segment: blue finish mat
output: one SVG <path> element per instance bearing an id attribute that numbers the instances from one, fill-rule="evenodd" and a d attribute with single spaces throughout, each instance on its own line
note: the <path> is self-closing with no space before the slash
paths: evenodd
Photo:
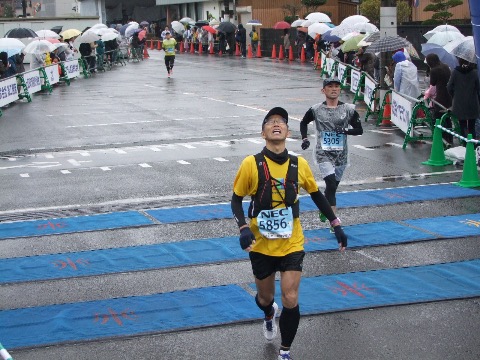
<path id="1" fill-rule="evenodd" d="M 442 184 L 438 185 L 431 185 L 397 188 L 374 190 L 340 193 L 337 194 L 337 203 L 339 208 L 354 207 L 360 207 L 378 205 L 384 205 L 416 201 L 425 201 L 451 198 L 480 196 L 480 191 L 449 184 Z M 232 213 L 230 204 L 216 204 L 214 205 L 207 205 L 176 208 L 172 208 L 149 210 L 145 212 L 162 223 L 174 223 L 217 219 L 232 218 Z M 302 196 L 300 202 L 300 211 L 306 211 L 318 210 L 309 196 Z M 243 206 L 245 211 L 247 211 L 248 203 L 244 202 Z"/>
<path id="2" fill-rule="evenodd" d="M 67 342 L 74 342 L 180 330 L 186 328 L 191 329 L 228 323 L 248 321 L 255 319 L 260 323 L 261 312 L 256 306 L 253 297 L 237 285 L 227 285 L 160 294 L 56 305 L 0 311 L 0 337 L 4 346 L 9 349 L 27 347 L 43 346 Z M 395 269 L 380 270 L 321 276 L 303 279 L 300 289 L 300 307 L 303 315 L 325 313 L 377 307 L 464 298 L 480 296 L 480 259 L 469 261 Z"/>
<path id="3" fill-rule="evenodd" d="M 6 223 L 0 223 L 0 239 L 21 237 L 40 236 L 56 234 L 101 230 L 138 226 L 154 224 L 151 220 L 137 211 L 129 211 L 127 212 L 119 212 L 86 216 L 69 217 L 43 220 L 22 221 Z"/>
<path id="4" fill-rule="evenodd" d="M 4 259 L 0 259 L 0 283 L 10 283 L 27 281 L 56 279 L 155 269 L 248 259 L 247 255 L 239 246 L 238 237 L 225 237 L 150 245 L 46 255 Z M 469 214 L 467 215 L 422 219 L 405 221 L 409 226 L 390 221 L 346 226 L 345 230 L 349 237 L 349 249 L 436 239 L 444 237 L 480 236 L 480 214 Z M 334 236 L 327 229 L 305 231 L 305 251 L 316 251 L 336 250 L 338 245 Z M 443 232 L 439 234 L 430 234 L 431 228 Z"/>

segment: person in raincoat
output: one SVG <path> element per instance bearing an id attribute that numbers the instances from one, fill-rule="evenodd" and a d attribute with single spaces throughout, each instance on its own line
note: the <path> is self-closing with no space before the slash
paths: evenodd
<path id="1" fill-rule="evenodd" d="M 398 51 L 391 57 L 395 63 L 394 78 L 394 90 L 400 93 L 408 96 L 414 98 L 418 98 L 421 94 L 419 86 L 418 77 L 418 71 L 416 66 L 412 62 L 408 61 L 403 51 Z"/>

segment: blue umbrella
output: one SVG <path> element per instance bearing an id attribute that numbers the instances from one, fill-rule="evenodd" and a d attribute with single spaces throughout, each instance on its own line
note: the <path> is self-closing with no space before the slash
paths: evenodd
<path id="1" fill-rule="evenodd" d="M 452 69 L 459 65 L 457 58 L 453 55 L 448 52 L 441 46 L 437 44 L 431 43 L 423 43 L 425 44 L 421 44 L 422 49 L 421 52 L 425 56 L 429 54 L 435 54 L 439 57 L 440 61 L 446 64 Z"/>
<path id="2" fill-rule="evenodd" d="M 342 39 L 337 36 L 333 35 L 330 34 L 332 30 L 329 30 L 322 35 L 322 40 L 332 42 L 337 42 L 341 40 Z"/>

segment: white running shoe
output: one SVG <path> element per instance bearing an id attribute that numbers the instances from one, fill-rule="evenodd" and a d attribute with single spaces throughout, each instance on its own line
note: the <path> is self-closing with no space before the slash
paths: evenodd
<path id="1" fill-rule="evenodd" d="M 285 351 L 281 350 L 279 351 L 278 360 L 293 360 L 293 359 L 290 355 L 290 351 Z"/>
<path id="2" fill-rule="evenodd" d="M 277 327 L 275 319 L 278 312 L 278 305 L 274 302 L 272 306 L 274 310 L 274 312 L 273 316 L 269 319 L 268 318 L 264 318 L 263 326 L 263 330 L 265 338 L 270 341 L 274 339 L 276 337 L 277 333 Z"/>

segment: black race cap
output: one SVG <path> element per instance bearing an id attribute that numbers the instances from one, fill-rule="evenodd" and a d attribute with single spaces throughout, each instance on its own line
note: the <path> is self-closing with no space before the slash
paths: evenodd
<path id="1" fill-rule="evenodd" d="M 274 107 L 268 112 L 264 119 L 262 123 L 262 127 L 271 115 L 279 115 L 286 120 L 286 123 L 288 123 L 288 113 L 284 108 L 280 107 Z"/>
<path id="2" fill-rule="evenodd" d="M 333 78 L 328 78 L 324 79 L 323 84 L 323 88 L 324 88 L 328 85 L 333 83 L 337 83 L 337 84 L 341 85 L 341 81 L 337 78 L 335 77 Z"/>
<path id="3" fill-rule="evenodd" d="M 166 35 L 171 34 L 170 31 L 166 31 L 165 34 Z"/>

